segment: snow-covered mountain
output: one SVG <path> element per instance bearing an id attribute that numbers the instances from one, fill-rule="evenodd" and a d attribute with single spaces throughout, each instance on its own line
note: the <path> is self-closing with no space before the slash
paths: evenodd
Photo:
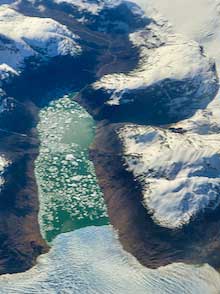
<path id="1" fill-rule="evenodd" d="M 79 37 L 70 32 L 65 26 L 51 19 L 25 16 L 11 8 L 5 5 L 0 7 L 0 70 L 1 78 L 7 77 L 7 73 L 18 74 L 24 65 L 25 61 L 32 56 L 41 61 L 60 55 L 66 55 L 77 56 L 82 52 L 78 41 Z"/>
<path id="2" fill-rule="evenodd" d="M 143 188 L 143 202 L 155 221 L 161 225 L 170 228 L 176 228 L 188 223 L 203 212 L 213 210 L 219 206 L 220 184 L 220 154 L 219 150 L 220 130 L 220 110 L 219 93 L 214 100 L 201 110 L 197 110 L 194 116 L 167 127 L 146 127 L 135 125 L 129 125 L 123 128 L 120 134 L 123 144 L 128 168 L 139 180 Z M 211 1 L 207 0 L 199 1 L 162 1 L 158 0 L 146 3 L 137 0 L 146 10 L 157 17 L 161 14 L 171 21 L 175 32 L 183 34 L 187 38 L 193 39 L 203 46 L 207 55 L 216 61 L 218 72 L 220 57 L 218 53 L 219 35 L 219 1 Z M 154 6 L 157 10 L 152 9 Z"/>
<path id="3" fill-rule="evenodd" d="M 27 0 L 25 3 L 30 5 L 39 11 L 44 12 L 51 8 L 59 11 L 68 13 L 73 18 L 82 24 L 86 25 L 94 30 L 101 32 L 106 32 L 109 34 L 113 34 L 119 32 L 126 32 L 130 30 L 134 30 L 139 27 L 146 22 L 146 17 L 145 17 L 141 8 L 131 1 L 119 0 L 94 0 L 90 1 L 86 0 L 52 0 L 48 1 L 44 0 Z M 24 3 L 24 0 L 19 2 Z"/>
<path id="4" fill-rule="evenodd" d="M 179 0 L 151 0 L 147 1 L 141 0 L 133 0 L 144 8 L 148 14 L 154 10 L 154 14 L 156 10 L 167 19 L 171 22 L 176 31 L 189 37 L 190 39 L 195 40 L 201 44 L 204 45 L 209 54 L 219 60 L 218 47 L 220 36 L 220 0 L 197 0 L 193 1 L 187 0 L 183 1 Z"/>
<path id="5" fill-rule="evenodd" d="M 136 178 L 140 181 L 143 188 L 143 203 L 152 215 L 154 220 L 161 225 L 170 228 L 176 228 L 188 223 L 205 209 L 214 209 L 220 205 L 220 164 L 219 137 L 214 134 L 198 134 L 184 128 L 184 123 L 169 128 L 145 127 L 146 126 L 129 125 L 120 130 L 120 134 L 124 147 L 125 156 L 129 171 L 133 172 Z"/>
<path id="6" fill-rule="evenodd" d="M 95 90 L 101 90 L 107 97 L 105 103 L 106 105 L 120 107 L 120 105 L 127 104 L 132 108 L 133 104 L 138 105 L 146 114 L 146 121 L 154 123 L 167 123 L 177 121 L 194 113 L 195 109 L 204 108 L 213 98 L 218 88 L 218 81 L 216 75 L 214 63 L 197 43 L 186 38 L 174 32 L 170 25 L 161 18 L 154 22 L 150 23 L 145 29 L 136 31 L 130 35 L 130 39 L 133 44 L 140 52 L 139 61 L 136 68 L 128 73 L 123 73 L 107 75 L 103 76 L 100 81 L 96 82 L 93 86 Z M 112 111 L 110 107 L 109 111 Z"/>
<path id="7" fill-rule="evenodd" d="M 143 202 L 147 210 L 152 214 L 155 221 L 169 228 L 176 228 L 188 223 L 206 209 L 215 209 L 219 204 L 219 182 L 218 177 L 219 167 L 214 163 L 218 158 L 218 134 L 219 126 L 217 120 L 218 110 L 211 105 L 216 105 L 216 99 L 212 102 L 218 92 L 218 78 L 215 65 L 216 55 L 210 54 L 217 31 L 210 33 L 218 23 L 217 18 L 211 22 L 207 30 L 206 25 L 206 19 L 202 24 L 202 17 L 198 16 L 198 22 L 197 29 L 203 30 L 198 36 L 194 33 L 198 30 L 194 29 L 192 34 L 186 34 L 189 28 L 193 28 L 193 24 L 184 29 L 184 23 L 172 24 L 173 17 L 179 18 L 173 11 L 178 1 L 173 5 L 169 4 L 172 17 L 167 20 L 162 15 L 166 6 L 159 0 L 152 2 L 142 3 L 147 12 L 146 23 L 142 22 L 142 26 L 133 26 L 133 30 L 124 30 L 125 25 L 114 19 L 118 13 L 114 10 L 126 4 L 130 9 L 134 19 L 145 19 L 142 11 L 132 4 L 125 1 L 109 1 L 55 0 L 53 4 L 74 14 L 79 22 L 94 30 L 109 32 L 109 24 L 113 24 L 127 32 L 132 47 L 139 53 L 137 64 L 129 71 L 104 75 L 91 86 L 84 94 L 88 103 L 94 99 L 96 108 L 94 112 L 101 119 L 106 118 L 118 122 L 130 122 L 151 125 L 164 125 L 159 127 L 130 125 L 123 127 L 118 135 L 123 145 L 124 155 L 128 168 L 140 182 L 143 188 Z M 217 15 L 216 2 L 207 15 Z M 45 1 L 35 1 L 42 11 L 42 5 L 46 5 Z M 117 58 L 112 52 L 113 64 Z M 201 42 L 204 33 L 206 27 L 205 40 Z M 206 43 L 208 39 L 212 39 L 212 43 Z M 159 12 L 153 8 L 159 8 Z"/>

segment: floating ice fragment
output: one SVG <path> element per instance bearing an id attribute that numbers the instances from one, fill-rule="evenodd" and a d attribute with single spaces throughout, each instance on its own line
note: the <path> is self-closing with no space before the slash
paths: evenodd
<path id="1" fill-rule="evenodd" d="M 65 158 L 67 161 L 71 161 L 75 159 L 75 158 L 73 154 L 67 154 Z"/>

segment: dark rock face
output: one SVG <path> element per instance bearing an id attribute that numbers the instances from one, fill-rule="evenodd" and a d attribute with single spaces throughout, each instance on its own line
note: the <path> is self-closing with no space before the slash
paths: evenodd
<path id="1" fill-rule="evenodd" d="M 34 161 L 38 154 L 39 142 L 35 132 L 32 128 L 32 124 L 36 119 L 37 109 L 31 102 L 26 102 L 22 104 L 18 102 L 13 110 L 8 110 L 1 118 L 1 131 L 0 129 L 1 140 L 0 153 L 3 153 L 11 162 L 4 174 L 5 183 L 0 193 L 0 239 L 2 240 L 0 246 L 0 273 L 12 273 L 26 270 L 33 266 L 38 255 L 46 252 L 48 247 L 42 238 L 39 230 L 38 217 L 38 204 L 37 189 L 34 172 Z"/>
<path id="2" fill-rule="evenodd" d="M 35 262 L 38 255 L 49 250 L 41 236 L 37 219 L 38 207 L 37 189 L 34 174 L 34 161 L 38 154 L 39 143 L 37 138 L 36 129 L 39 108 L 46 105 L 50 99 L 55 99 L 61 93 L 82 89 L 77 99 L 97 120 L 101 121 L 96 140 L 91 149 L 91 157 L 94 162 L 98 178 L 105 195 L 111 222 L 119 232 L 119 236 L 124 248 L 136 256 L 141 263 L 153 268 L 173 262 L 183 261 L 190 263 L 208 262 L 215 266 L 219 266 L 219 259 L 216 254 L 220 246 L 218 229 L 219 217 L 203 218 L 181 231 L 162 229 L 154 223 L 143 206 L 140 186 L 127 171 L 123 159 L 123 152 L 116 130 L 125 122 L 161 124 L 168 123 L 179 120 L 180 116 L 168 120 L 166 115 L 162 117 L 157 107 L 167 98 L 161 92 L 159 86 L 149 87 L 143 91 L 139 89 L 126 94 L 128 100 L 136 96 L 135 103 L 111 107 L 105 104 L 111 94 L 102 89 L 94 90 L 92 84 L 105 74 L 120 73 L 127 73 L 137 67 L 140 57 L 139 47 L 134 47 L 129 38 L 128 34 L 136 30 L 143 29 L 153 21 L 140 14 L 134 13 L 133 4 L 126 2 L 113 8 L 104 9 L 97 15 L 80 10 L 74 5 L 62 4 L 58 5 L 48 0 L 40 0 L 33 3 L 24 0 L 19 3 L 17 10 L 25 15 L 43 17 L 49 17 L 65 25 L 80 37 L 79 43 L 83 50 L 83 54 L 76 58 L 66 56 L 54 58 L 47 62 L 43 62 L 33 58 L 28 60 L 25 68 L 21 75 L 10 80 L 2 86 L 5 93 L 1 99 L 5 101 L 7 109 L 0 118 L 1 137 L 0 152 L 4 153 L 12 161 L 12 165 L 7 169 L 5 174 L 6 184 L 0 195 L 0 273 L 9 273 L 23 271 L 31 267 Z M 188 81 L 164 81 L 164 87 L 171 87 L 174 95 L 188 84 Z M 217 87 L 212 91 L 209 101 L 214 97 Z M 164 108 L 159 110 L 166 114 L 167 110 L 165 104 Z M 39 10 L 38 5 L 45 5 L 44 10 Z M 103 1 L 90 1 L 95 4 Z M 209 227 L 205 230 L 207 219 Z M 80 21 L 83 15 L 85 22 Z M 206 235 L 204 239 L 204 229 Z"/>

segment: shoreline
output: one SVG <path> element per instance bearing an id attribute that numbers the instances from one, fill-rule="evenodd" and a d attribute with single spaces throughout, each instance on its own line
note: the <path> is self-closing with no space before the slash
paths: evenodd
<path id="1" fill-rule="evenodd" d="M 16 134 L 8 132 L 1 140 L 1 144 L 0 151 L 10 159 L 12 163 L 7 169 L 5 173 L 5 183 L 1 195 L 0 202 L 2 203 L 0 213 L 1 217 L 0 226 L 0 236 L 1 240 L 0 253 L 0 274 L 20 272 L 24 271 L 36 264 L 36 260 L 39 254 L 48 252 L 49 247 L 43 239 L 41 235 L 38 220 L 39 203 L 38 194 L 34 169 L 34 164 L 35 160 L 38 155 L 39 142 L 35 128 L 27 128 L 27 132 L 23 135 Z M 27 111 L 32 114 L 33 121 L 36 121 L 37 111 L 36 107 L 31 103 L 26 105 Z M 14 117 L 16 116 L 14 112 Z"/>

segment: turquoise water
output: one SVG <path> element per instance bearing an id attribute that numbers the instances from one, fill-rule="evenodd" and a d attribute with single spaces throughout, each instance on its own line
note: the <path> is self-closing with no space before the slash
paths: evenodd
<path id="1" fill-rule="evenodd" d="M 95 130 L 95 123 L 91 116 L 76 102 L 69 96 L 65 96 L 52 102 L 40 111 L 38 129 L 41 144 L 40 151 L 35 168 L 37 181 L 39 189 L 40 209 L 39 217 L 42 233 L 46 240 L 50 242 L 56 235 L 62 233 L 91 225 L 103 225 L 108 223 L 107 215 L 102 193 L 98 185 L 93 165 L 89 159 L 88 153 L 88 149 L 94 138 Z"/>

